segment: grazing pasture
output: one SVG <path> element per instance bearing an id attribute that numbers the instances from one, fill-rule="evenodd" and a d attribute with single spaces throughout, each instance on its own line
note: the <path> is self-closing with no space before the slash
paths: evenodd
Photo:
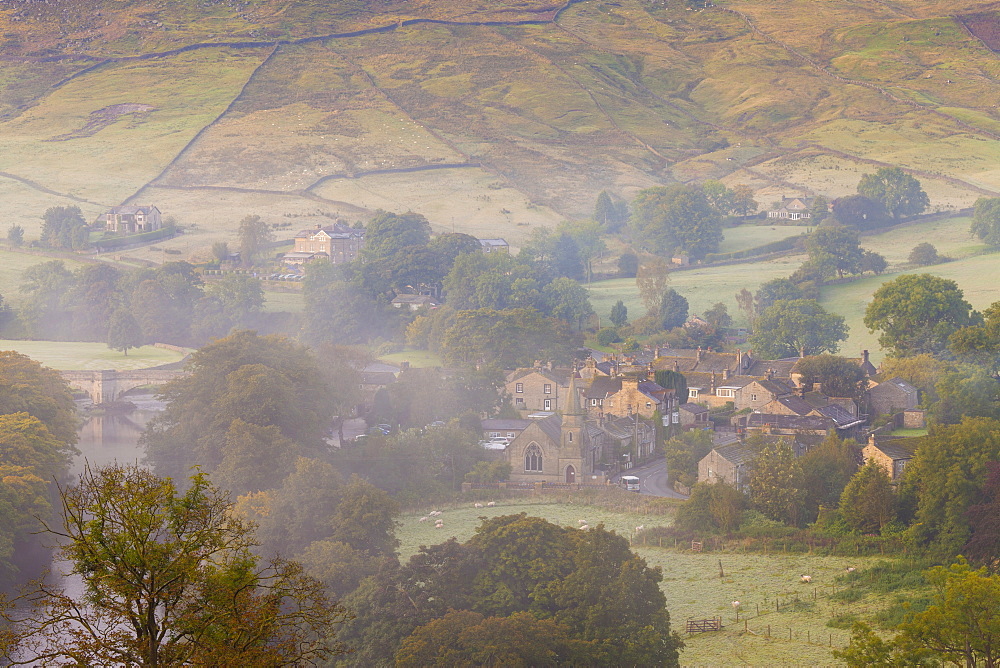
<path id="1" fill-rule="evenodd" d="M 119 370 L 142 369 L 180 361 L 184 355 L 174 351 L 151 346 L 145 346 L 129 350 L 128 355 L 109 348 L 104 343 L 88 342 L 72 342 L 0 340 L 0 350 L 13 350 L 27 356 L 48 367 L 59 370 L 95 370 L 112 369 Z"/>
<path id="2" fill-rule="evenodd" d="M 683 633 L 686 619 L 722 617 L 723 631 L 685 636 L 686 648 L 681 655 L 681 665 L 827 665 L 835 663 L 829 649 L 845 647 L 850 631 L 825 625 L 830 619 L 847 614 L 863 614 L 884 606 L 866 601 L 848 603 L 829 598 L 830 594 L 845 587 L 835 581 L 849 567 L 862 568 L 874 562 L 874 558 L 829 557 L 805 554 L 746 554 L 735 552 L 694 552 L 641 545 L 641 540 L 633 547 L 650 565 L 662 568 L 664 591 L 674 628 Z M 438 544 L 453 536 L 461 542 L 471 538 L 481 518 L 526 512 L 563 526 L 577 528 L 582 518 L 592 527 L 602 523 L 620 535 L 634 538 L 637 525 L 651 527 L 669 523 L 670 518 L 569 503 L 509 499 L 498 501 L 496 507 L 474 508 L 473 502 L 435 506 L 404 514 L 397 534 L 401 541 L 400 554 L 404 561 L 422 545 Z M 433 509 L 441 511 L 442 528 L 436 529 L 432 520 L 418 521 Z M 735 600 L 741 602 L 738 622 L 731 602 Z M 812 580 L 807 584 L 801 582 L 801 574 L 809 574 Z M 721 560 L 724 577 L 718 575 Z"/>

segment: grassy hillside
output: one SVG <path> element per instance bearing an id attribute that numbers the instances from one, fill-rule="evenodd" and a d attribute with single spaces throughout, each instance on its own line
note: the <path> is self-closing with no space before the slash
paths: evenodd
<path id="1" fill-rule="evenodd" d="M 923 0 L 905 3 L 727 0 L 708 10 L 695 10 L 680 0 L 583 0 L 566 6 L 550 0 L 336 0 L 177 0 L 51 0 L 0 5 L 0 189 L 5 217 L 37 235 L 38 217 L 47 206 L 77 202 L 91 218 L 111 203 L 150 202 L 199 232 L 164 244 L 196 257 L 218 239 L 231 240 L 238 221 L 249 213 L 306 227 L 336 214 L 355 221 L 379 207 L 420 211 L 436 228 L 523 240 L 533 228 L 588 214 L 600 189 L 627 195 L 654 184 L 711 178 L 754 186 L 762 206 L 791 193 L 837 196 L 852 192 L 861 174 L 883 164 L 899 164 L 921 178 L 935 208 L 966 206 L 980 195 L 1000 192 L 1000 115 L 992 104 L 1000 59 L 955 16 L 978 13 L 968 25 L 986 36 L 997 21 L 986 2 Z"/>

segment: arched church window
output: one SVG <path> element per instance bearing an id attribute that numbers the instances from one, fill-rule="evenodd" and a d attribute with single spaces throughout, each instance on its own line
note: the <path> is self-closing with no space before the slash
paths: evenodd
<path id="1" fill-rule="evenodd" d="M 525 471 L 542 472 L 542 453 L 540 448 L 537 445 L 533 444 L 525 450 Z"/>

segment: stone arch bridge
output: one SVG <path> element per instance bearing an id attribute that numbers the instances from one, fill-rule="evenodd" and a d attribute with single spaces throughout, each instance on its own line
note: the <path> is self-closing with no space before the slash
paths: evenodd
<path id="1" fill-rule="evenodd" d="M 125 393 L 134 388 L 147 385 L 161 385 L 187 374 L 181 369 L 139 369 L 122 371 L 110 370 L 84 371 L 59 371 L 61 375 L 71 387 L 86 392 L 97 405 L 116 401 Z"/>

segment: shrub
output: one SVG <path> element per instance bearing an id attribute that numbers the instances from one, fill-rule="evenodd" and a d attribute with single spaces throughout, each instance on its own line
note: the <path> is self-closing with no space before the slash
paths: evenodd
<path id="1" fill-rule="evenodd" d="M 598 331 L 595 338 L 598 345 L 605 347 L 617 342 L 621 341 L 621 337 L 619 336 L 617 328 L 611 327 L 603 328 Z"/>

